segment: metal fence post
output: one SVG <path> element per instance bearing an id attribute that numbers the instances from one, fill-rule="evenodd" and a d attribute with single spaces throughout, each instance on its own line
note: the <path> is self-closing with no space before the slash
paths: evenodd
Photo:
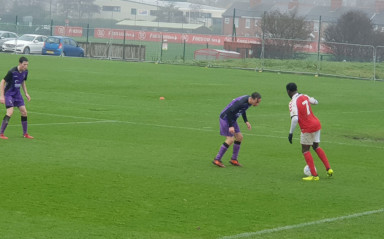
<path id="1" fill-rule="evenodd" d="M 260 58 L 261 60 L 261 71 L 263 70 L 264 66 L 264 59 L 265 43 L 265 29 L 266 13 L 268 12 L 264 11 L 263 19 L 262 34 L 262 46 Z"/>
<path id="2" fill-rule="evenodd" d="M 163 34 L 161 35 L 162 37 L 161 38 L 160 53 L 160 62 L 162 62 L 163 48 Z"/>
<path id="3" fill-rule="evenodd" d="M 16 16 L 15 23 L 15 30 L 18 35 L 18 16 Z"/>
<path id="4" fill-rule="evenodd" d="M 318 38 L 318 42 L 317 57 L 317 71 L 316 75 L 319 75 L 320 67 L 320 57 L 321 41 L 321 15 L 319 18 L 319 23 Z"/>
<path id="5" fill-rule="evenodd" d="M 123 45 L 123 56 L 122 57 L 124 61 L 125 59 L 125 51 L 126 37 L 126 32 L 124 28 L 124 32 Z"/>
<path id="6" fill-rule="evenodd" d="M 51 18 L 50 27 L 50 36 L 54 35 L 53 34 L 53 21 Z"/>
<path id="7" fill-rule="evenodd" d="M 376 81 L 376 54 L 377 50 L 376 47 L 372 46 L 373 50 L 373 80 Z"/>
<path id="8" fill-rule="evenodd" d="M 183 53 L 183 62 L 185 62 L 185 58 L 186 48 L 186 40 L 184 39 Z"/>

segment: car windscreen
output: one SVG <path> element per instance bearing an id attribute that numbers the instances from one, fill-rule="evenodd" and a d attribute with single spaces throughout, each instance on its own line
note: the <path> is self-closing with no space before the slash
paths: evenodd
<path id="1" fill-rule="evenodd" d="M 33 41 L 35 37 L 33 36 L 28 35 L 24 35 L 20 37 L 19 36 L 18 40 L 29 41 Z"/>
<path id="2" fill-rule="evenodd" d="M 58 38 L 48 37 L 50 38 L 47 38 L 46 42 L 49 43 L 54 43 L 59 44 L 60 43 L 60 39 Z"/>

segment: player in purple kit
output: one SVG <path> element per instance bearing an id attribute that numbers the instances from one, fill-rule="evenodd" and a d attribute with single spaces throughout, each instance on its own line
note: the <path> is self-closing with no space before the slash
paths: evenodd
<path id="1" fill-rule="evenodd" d="M 238 155 L 240 150 L 240 146 L 243 139 L 243 136 L 237 123 L 237 118 L 241 115 L 248 129 L 251 130 L 251 125 L 248 121 L 246 111 L 250 106 L 258 106 L 261 101 L 261 95 L 255 91 L 251 96 L 247 95 L 239 97 L 235 99 L 228 105 L 223 110 L 220 115 L 220 134 L 226 137 L 225 141 L 220 148 L 218 154 L 214 159 L 213 164 L 219 167 L 225 167 L 221 160 L 223 156 L 226 152 L 230 145 L 234 144 L 233 149 L 233 153 L 231 158 L 230 163 L 235 166 L 242 166 L 238 161 Z"/>
<path id="2" fill-rule="evenodd" d="M 6 108 L 6 114 L 2 122 L 0 130 L 0 139 L 8 139 L 8 137 L 4 136 L 4 132 L 12 115 L 14 111 L 14 107 L 18 107 L 20 111 L 24 138 L 32 139 L 34 138 L 27 133 L 27 112 L 23 98 L 20 91 L 20 87 L 22 88 L 28 101 L 32 100 L 27 91 L 26 82 L 28 74 L 28 59 L 25 57 L 20 57 L 19 61 L 19 65 L 15 67 L 8 71 L 7 75 L 1 80 L 0 85 L 0 103 L 5 104 Z"/>

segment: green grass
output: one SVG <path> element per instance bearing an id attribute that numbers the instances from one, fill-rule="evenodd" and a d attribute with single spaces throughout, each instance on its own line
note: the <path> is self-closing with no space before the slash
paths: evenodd
<path id="1" fill-rule="evenodd" d="M 6 131 L 9 140 L 0 140 L 1 157 L 0 176 L 0 238 L 66 238 L 205 239 L 218 238 L 259 231 L 341 217 L 384 208 L 382 173 L 384 144 L 383 82 L 365 81 L 211 68 L 54 57 L 30 56 L 30 73 L 27 84 L 32 101 L 27 103 L 29 132 L 35 140 L 22 139 L 19 112 L 15 112 Z M 320 177 L 319 182 L 302 182 L 304 162 L 299 143 L 299 129 L 295 130 L 293 146 L 287 140 L 290 122 L 285 84 L 292 81 L 297 82 L 300 91 L 315 97 L 320 103 L 312 108 L 322 123 L 322 145 L 336 174 L 329 180 L 319 160 L 314 156 Z M 253 127 L 250 132 L 240 123 L 244 136 L 239 160 L 245 167 L 237 168 L 228 166 L 231 148 L 224 159 L 227 169 L 216 168 L 210 163 L 224 139 L 218 133 L 218 114 L 233 98 L 259 90 L 263 97 L 260 107 L 248 109 L 248 117 Z M 373 214 L 307 225 L 282 231 L 274 231 L 243 238 L 382 238 L 384 218 L 383 210 Z M 0 54 L 0 76 L 17 63 L 18 55 Z"/>
<path id="2" fill-rule="evenodd" d="M 205 62 L 195 62 L 191 64 L 205 66 L 207 65 L 211 66 L 227 68 L 242 68 L 260 70 L 262 69 L 268 71 L 281 72 L 307 73 L 312 74 L 327 75 L 350 78 L 367 79 L 373 79 L 373 63 L 349 62 L 321 61 L 318 70 L 318 64 L 317 60 L 309 59 L 290 59 L 286 60 L 272 59 L 267 59 L 263 60 L 259 59 L 234 59 L 230 60 Z M 376 79 L 384 79 L 384 63 L 376 63 Z"/>

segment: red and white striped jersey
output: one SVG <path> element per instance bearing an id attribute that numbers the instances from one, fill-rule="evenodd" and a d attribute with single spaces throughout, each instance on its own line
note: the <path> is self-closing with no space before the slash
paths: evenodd
<path id="1" fill-rule="evenodd" d="M 292 117 L 297 116 L 298 118 L 298 122 L 302 133 L 310 133 L 315 132 L 321 129 L 321 125 L 319 120 L 313 113 L 311 108 L 311 104 L 318 104 L 318 101 L 312 97 L 309 97 L 308 95 L 296 93 L 292 98 L 289 104 L 290 115 L 292 119 Z"/>

